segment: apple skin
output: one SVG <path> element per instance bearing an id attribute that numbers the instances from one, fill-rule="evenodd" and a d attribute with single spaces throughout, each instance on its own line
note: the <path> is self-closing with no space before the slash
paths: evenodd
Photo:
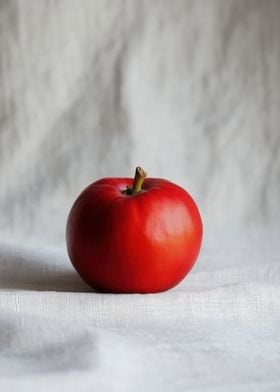
<path id="1" fill-rule="evenodd" d="M 148 178 L 144 180 L 140 191 L 135 194 L 129 194 L 125 191 L 133 187 L 133 178 L 105 178 L 97 181 L 88 186 L 79 196 L 75 202 L 69 214 L 66 231 L 67 250 L 72 264 L 82 279 L 95 289 L 103 292 L 124 293 L 154 293 L 164 291 L 177 285 L 187 274 L 193 266 L 199 254 L 202 241 L 203 226 L 198 208 L 189 193 L 179 186 L 164 179 Z"/>

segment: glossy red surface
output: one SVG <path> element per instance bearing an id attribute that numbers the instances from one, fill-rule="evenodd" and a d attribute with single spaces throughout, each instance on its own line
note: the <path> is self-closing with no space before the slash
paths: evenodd
<path id="1" fill-rule="evenodd" d="M 82 278 L 91 286 L 101 291 L 129 293 L 148 293 L 164 291 L 176 285 L 183 279 L 193 266 L 198 256 L 202 239 L 202 222 L 197 206 L 189 194 L 182 188 L 164 179 L 149 178 L 145 179 L 140 193 L 133 195 L 125 195 L 121 192 L 134 183 L 132 178 L 104 178 L 90 185 L 83 191 L 75 202 L 69 214 L 66 233 L 68 253 L 73 265 Z"/>

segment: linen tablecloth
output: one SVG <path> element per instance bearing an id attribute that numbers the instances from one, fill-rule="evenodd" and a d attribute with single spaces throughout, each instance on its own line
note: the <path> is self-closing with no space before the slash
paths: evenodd
<path id="1" fill-rule="evenodd" d="M 51 390 L 84 391 L 187 391 L 280 391 L 280 286 L 279 229 L 246 232 L 210 231 L 206 236 L 200 259 L 192 271 L 178 287 L 164 293 L 143 295 L 102 294 L 95 292 L 82 282 L 72 267 L 63 248 L 44 248 L 40 249 L 1 243 L 0 252 L 0 391 L 47 391 Z"/>
<path id="2" fill-rule="evenodd" d="M 264 392 L 280 390 L 280 349 L 279 345 L 280 271 L 279 245 L 280 155 L 280 72 L 280 1 L 211 0 L 161 0 L 157 1 L 119 0 L 0 1 L 0 392 L 81 391 L 145 391 L 174 392 L 181 391 Z M 119 295 L 94 293 L 75 273 L 63 248 L 67 215 L 75 198 L 91 181 L 108 176 L 132 176 L 137 165 L 142 165 L 151 177 L 164 177 L 186 188 L 198 203 L 205 225 L 203 248 L 198 262 L 185 280 L 171 291 L 154 295 Z M 233 230 L 232 225 L 240 225 L 244 230 Z"/>

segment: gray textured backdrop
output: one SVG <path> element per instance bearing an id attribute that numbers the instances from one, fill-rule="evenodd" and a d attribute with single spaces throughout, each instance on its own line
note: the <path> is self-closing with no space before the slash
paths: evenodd
<path id="1" fill-rule="evenodd" d="M 166 177 L 185 186 L 198 201 L 206 226 L 245 225 L 266 225 L 279 221 L 280 171 L 280 1 L 237 0 L 191 1 L 126 1 L 62 0 L 56 1 L 34 0 L 0 1 L 0 224 L 1 240 L 33 241 L 48 244 L 62 244 L 67 213 L 75 197 L 90 182 L 101 176 L 132 176 L 136 164 L 142 164 L 152 176 Z"/>

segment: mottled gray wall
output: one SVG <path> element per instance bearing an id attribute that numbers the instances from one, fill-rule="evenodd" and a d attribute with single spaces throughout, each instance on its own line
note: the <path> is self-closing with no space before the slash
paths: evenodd
<path id="1" fill-rule="evenodd" d="M 236 0 L 160 1 L 32 0 L 1 1 L 0 6 L 0 240 L 37 240 L 46 244 L 63 243 L 66 216 L 73 200 L 84 186 L 101 176 L 131 176 L 136 164 L 142 164 L 152 176 L 166 177 L 185 186 L 198 201 L 207 226 L 268 224 L 280 220 L 280 1 Z"/>

